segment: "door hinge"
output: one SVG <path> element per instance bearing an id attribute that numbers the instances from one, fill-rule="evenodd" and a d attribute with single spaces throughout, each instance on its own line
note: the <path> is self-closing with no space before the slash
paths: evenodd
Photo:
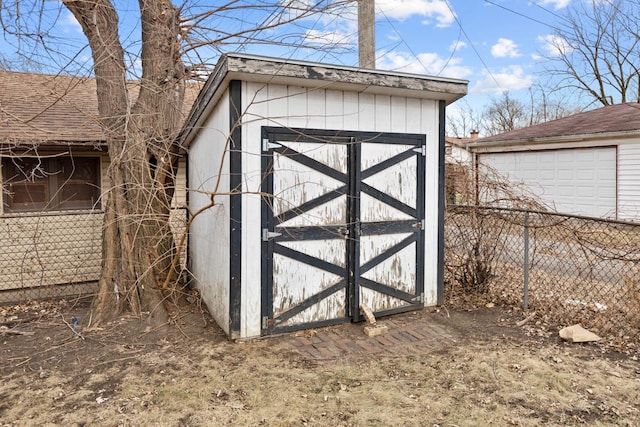
<path id="1" fill-rule="evenodd" d="M 426 145 L 422 145 L 413 149 L 413 151 L 420 153 L 423 157 L 426 157 Z"/>
<path id="2" fill-rule="evenodd" d="M 425 221 L 423 218 L 421 221 L 413 224 L 412 226 L 413 228 L 417 228 L 424 231 L 425 229 Z"/>
<path id="3" fill-rule="evenodd" d="M 424 293 L 420 293 L 420 294 L 413 298 L 414 303 L 415 302 L 418 302 L 422 304 L 426 303 L 425 302 L 425 297 Z"/>
<path id="4" fill-rule="evenodd" d="M 268 316 L 263 316 L 262 319 L 262 329 L 265 330 L 276 325 L 278 322 L 279 324 L 279 320 L 273 319 L 269 319 Z"/>
<path id="5" fill-rule="evenodd" d="M 282 145 L 277 143 L 271 142 L 268 138 L 264 138 L 262 141 L 262 151 L 268 151 L 271 149 L 280 148 L 283 146 Z"/>
<path id="6" fill-rule="evenodd" d="M 268 241 L 274 238 L 278 237 L 282 235 L 282 233 L 267 231 L 269 230 L 265 228 L 263 229 L 262 230 L 262 241 Z"/>

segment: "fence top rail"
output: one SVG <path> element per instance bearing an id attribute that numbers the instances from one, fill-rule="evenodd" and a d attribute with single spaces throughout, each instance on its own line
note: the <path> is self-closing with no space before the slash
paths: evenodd
<path id="1" fill-rule="evenodd" d="M 524 213 L 553 216 L 567 218 L 572 218 L 584 220 L 602 222 L 612 224 L 616 224 L 628 226 L 635 226 L 640 227 L 640 222 L 628 221 L 604 218 L 570 214 L 548 211 L 536 210 L 519 208 L 476 205 L 467 205 L 455 204 L 450 207 L 456 208 L 477 209 L 498 211 Z"/>
<path id="2" fill-rule="evenodd" d="M 68 216 L 79 215 L 100 214 L 104 214 L 104 211 L 99 209 L 92 210 L 88 209 L 84 210 L 79 210 L 57 211 L 42 211 L 24 212 L 6 213 L 0 214 L 0 219 L 19 218 L 49 217 L 56 216 Z"/>
<path id="3" fill-rule="evenodd" d="M 86 209 L 82 210 L 49 211 L 16 212 L 0 214 L 0 220 L 4 219 L 21 218 L 33 218 L 48 217 L 90 215 L 100 215 L 105 213 L 105 211 L 101 209 Z M 179 206 L 170 208 L 173 211 L 187 211 L 186 207 Z"/>

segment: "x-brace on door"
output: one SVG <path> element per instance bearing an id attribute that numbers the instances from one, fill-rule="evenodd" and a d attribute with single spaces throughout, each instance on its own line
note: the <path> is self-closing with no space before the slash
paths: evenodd
<path id="1" fill-rule="evenodd" d="M 264 333 L 307 328 L 350 320 L 360 321 L 360 308 L 364 303 L 379 316 L 422 307 L 424 267 L 424 208 L 425 136 L 421 135 L 294 129 L 264 127 L 262 137 L 263 204 L 262 209 L 262 312 Z"/>

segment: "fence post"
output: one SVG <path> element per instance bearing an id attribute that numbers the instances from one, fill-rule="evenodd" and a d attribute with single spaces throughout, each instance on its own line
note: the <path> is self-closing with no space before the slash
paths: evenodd
<path id="1" fill-rule="evenodd" d="M 528 296 L 529 274 L 529 212 L 526 210 L 524 218 L 524 243 L 523 280 L 523 306 L 524 310 L 528 310 Z"/>

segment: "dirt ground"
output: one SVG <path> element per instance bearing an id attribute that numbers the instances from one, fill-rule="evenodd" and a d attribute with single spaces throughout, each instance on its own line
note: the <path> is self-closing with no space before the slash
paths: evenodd
<path id="1" fill-rule="evenodd" d="M 69 301 L 0 307 L 0 366 L 0 426 L 233 426 L 237 425 L 304 426 L 334 426 L 593 425 L 640 426 L 640 363 L 635 355 L 608 353 L 595 346 L 563 343 L 554 334 L 531 334 L 531 329 L 515 326 L 522 316 L 497 307 L 471 311 L 429 310 L 393 316 L 394 327 L 416 322 L 437 325 L 450 339 L 436 340 L 431 350 L 372 354 L 346 354 L 327 360 L 316 360 L 298 352 L 292 343 L 301 336 L 311 337 L 314 330 L 243 342 L 229 342 L 208 316 L 195 306 L 185 309 L 178 326 L 151 331 L 137 318 L 123 317 L 100 331 L 83 329 L 88 308 L 85 302 Z M 347 324 L 330 327 L 337 336 L 358 340 L 362 337 L 362 325 Z"/>

